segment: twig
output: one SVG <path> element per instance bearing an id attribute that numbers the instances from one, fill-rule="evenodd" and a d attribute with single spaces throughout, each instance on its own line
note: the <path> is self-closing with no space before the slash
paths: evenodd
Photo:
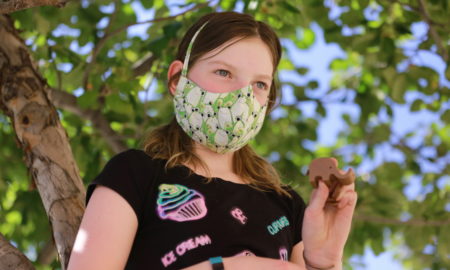
<path id="1" fill-rule="evenodd" d="M 59 71 L 57 67 L 56 61 L 52 61 L 52 65 L 54 69 L 56 74 L 57 74 L 57 89 L 61 90 L 62 88 L 62 77 L 60 69 Z"/>
<path id="2" fill-rule="evenodd" d="M 76 97 L 66 92 L 54 89 L 50 89 L 50 98 L 55 105 L 56 106 L 71 112 L 83 118 L 91 121 L 93 125 L 100 133 L 115 153 L 122 152 L 128 148 L 121 138 L 110 126 L 108 121 L 102 114 L 99 110 L 85 109 L 80 108 L 77 103 Z"/>
<path id="3" fill-rule="evenodd" d="M 111 32 L 110 35 L 111 36 L 115 35 L 128 28 L 129 27 L 136 25 L 152 23 L 164 21 L 173 19 L 177 17 L 182 16 L 187 13 L 196 9 L 198 9 L 208 5 L 211 2 L 206 2 L 197 5 L 187 10 L 176 15 L 172 15 L 172 16 L 158 18 L 141 22 L 131 23 L 125 25 Z M 104 38 L 108 39 L 111 37 L 105 37 Z"/>
<path id="4" fill-rule="evenodd" d="M 423 0 L 419 0 L 419 7 L 416 7 L 409 4 L 403 3 L 397 0 L 392 0 L 392 1 L 410 9 L 418 13 L 427 24 L 429 28 L 429 32 L 438 47 L 438 52 L 443 58 L 445 62 L 447 62 L 449 58 L 448 53 L 442 44 L 443 44 L 442 40 L 436 30 L 434 26 L 438 26 L 445 29 L 446 30 L 448 30 L 448 25 L 443 24 L 433 21 L 428 13 L 426 9 L 425 3 Z"/>
<path id="5" fill-rule="evenodd" d="M 141 61 L 136 62 L 133 66 L 133 76 L 135 77 L 140 76 L 145 74 L 150 70 L 153 65 L 154 61 L 157 59 L 155 55 L 153 53 L 152 55 L 145 58 Z"/>
<path id="6" fill-rule="evenodd" d="M 149 123 L 151 119 L 148 115 L 147 117 L 145 117 L 141 125 L 140 123 L 138 130 L 137 128 L 137 133 L 134 137 L 135 139 L 137 138 L 138 139 L 144 137 L 145 132 L 148 123 Z M 145 88 L 146 94 L 144 106 L 144 112 L 147 113 L 147 111 L 149 108 L 149 103 L 148 101 L 150 93 L 149 93 L 151 85 L 152 85 L 154 80 L 155 80 L 155 76 L 152 74 L 151 78 L 149 78 L 149 82 L 147 87 Z"/>
<path id="7" fill-rule="evenodd" d="M 88 77 L 93 65 L 94 64 L 99 53 L 109 39 L 115 35 L 123 31 L 132 26 L 137 25 L 143 24 L 154 23 L 163 21 L 170 20 L 183 15 L 191 11 L 208 5 L 210 2 L 204 2 L 206 3 L 199 4 L 187 10 L 176 15 L 165 17 L 157 18 L 141 22 L 130 23 L 120 27 L 112 31 L 106 31 L 103 37 L 99 41 L 93 50 L 91 60 L 86 67 L 85 72 L 83 77 L 83 81 L 84 89 L 87 89 L 88 81 Z M 110 25 L 112 20 L 109 21 Z M 116 7 L 115 11 L 118 9 Z"/>
<path id="8" fill-rule="evenodd" d="M 53 260 L 57 257 L 57 252 L 56 247 L 53 241 L 53 239 L 48 239 L 50 240 L 47 240 L 41 250 L 38 254 L 36 261 L 36 262 L 40 264 L 47 265 L 51 264 Z"/>
<path id="9" fill-rule="evenodd" d="M 431 36 L 434 40 L 438 48 L 439 55 L 440 54 L 443 58 L 446 63 L 448 60 L 448 53 L 446 49 L 444 48 L 442 40 L 434 27 L 433 22 L 430 17 L 426 9 L 425 3 L 423 0 L 419 0 L 419 12 L 422 17 L 427 23 L 429 27 L 429 31 Z"/>
<path id="10" fill-rule="evenodd" d="M 41 6 L 55 6 L 59 8 L 64 7 L 69 0 L 38 0 L 40 1 L 34 0 L 11 0 L 7 1 L 0 1 L 0 14 L 7 14 L 11 13 L 25 9 Z"/>
<path id="11" fill-rule="evenodd" d="M 443 226 L 450 225 L 450 219 L 442 220 L 434 220 L 412 219 L 404 221 L 403 221 L 396 219 L 388 218 L 380 216 L 371 216 L 362 214 L 358 214 L 356 212 L 353 218 L 355 220 L 368 222 L 375 223 L 390 225 L 395 225 L 418 226 Z"/>

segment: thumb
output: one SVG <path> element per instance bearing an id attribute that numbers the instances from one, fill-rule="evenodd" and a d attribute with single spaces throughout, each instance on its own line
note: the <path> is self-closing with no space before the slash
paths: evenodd
<path id="1" fill-rule="evenodd" d="M 310 205 L 309 206 L 311 210 L 318 211 L 323 210 L 324 207 L 329 195 L 329 190 L 327 186 L 321 181 L 318 181 L 318 187 L 313 193 L 310 201 Z"/>

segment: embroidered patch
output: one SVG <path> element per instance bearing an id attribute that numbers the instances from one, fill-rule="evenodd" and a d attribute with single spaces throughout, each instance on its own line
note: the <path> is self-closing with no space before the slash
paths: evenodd
<path id="1" fill-rule="evenodd" d="M 284 261 L 288 261 L 288 252 L 286 248 L 284 247 L 280 247 L 279 251 L 280 259 Z"/>
<path id="2" fill-rule="evenodd" d="M 179 257 L 183 256 L 186 252 L 197 248 L 201 246 L 209 245 L 212 243 L 211 239 L 207 234 L 203 234 L 195 237 L 190 238 L 178 244 L 175 249 L 170 251 L 164 255 L 161 259 L 162 264 L 166 267 L 170 265 L 176 261 L 177 260 L 177 256 Z"/>
<path id="3" fill-rule="evenodd" d="M 273 235 L 277 234 L 279 231 L 286 227 L 290 225 L 289 221 L 286 216 L 283 216 L 277 220 L 275 220 L 272 224 L 267 226 L 267 228 L 270 234 Z"/>
<path id="4" fill-rule="evenodd" d="M 159 192 L 157 202 L 157 211 L 160 218 L 173 220 L 178 222 L 182 222 L 201 219 L 207 214 L 207 208 L 206 208 L 204 196 L 197 191 L 178 184 L 161 184 L 159 187 Z"/>
<path id="5" fill-rule="evenodd" d="M 245 225 L 248 219 L 240 208 L 236 207 L 234 207 L 230 212 L 232 216 L 242 224 Z"/>

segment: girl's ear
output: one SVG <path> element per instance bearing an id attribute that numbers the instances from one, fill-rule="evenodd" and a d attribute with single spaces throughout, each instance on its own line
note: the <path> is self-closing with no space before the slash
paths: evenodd
<path id="1" fill-rule="evenodd" d="M 168 79 L 170 82 L 170 78 L 172 78 L 176 73 L 181 72 L 183 66 L 183 62 L 180 61 L 180 60 L 176 60 L 172 62 L 169 67 L 167 77 L 168 75 Z M 178 80 L 173 80 L 168 86 L 169 90 L 172 95 L 175 95 L 176 87 L 178 83 Z"/>

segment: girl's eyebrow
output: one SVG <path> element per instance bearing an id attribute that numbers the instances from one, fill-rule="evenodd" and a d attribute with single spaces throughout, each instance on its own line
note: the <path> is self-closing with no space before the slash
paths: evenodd
<path id="1" fill-rule="evenodd" d="M 209 63 L 214 64 L 220 64 L 228 67 L 229 68 L 234 70 L 235 68 L 234 66 L 223 61 L 219 60 L 214 60 Z"/>
<path id="2" fill-rule="evenodd" d="M 221 60 L 214 60 L 209 63 L 214 64 L 220 64 L 225 66 L 232 70 L 236 70 L 236 68 L 232 65 L 225 62 Z M 262 79 L 266 79 L 270 81 L 272 80 L 272 76 L 261 74 L 260 74 L 256 76 Z"/>

